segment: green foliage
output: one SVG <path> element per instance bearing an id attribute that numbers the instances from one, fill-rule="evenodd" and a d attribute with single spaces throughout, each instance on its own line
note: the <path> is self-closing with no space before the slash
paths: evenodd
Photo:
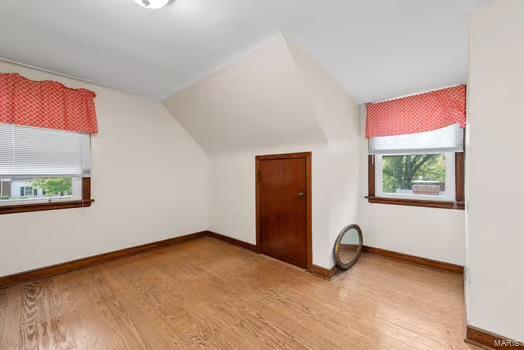
<path id="1" fill-rule="evenodd" d="M 426 155 L 416 155 L 386 156 L 383 157 L 383 192 L 395 193 L 397 189 L 411 190 L 412 186 L 412 182 L 416 180 L 434 181 L 445 182 L 445 157 L 440 154 L 428 154 Z"/>
<path id="2" fill-rule="evenodd" d="M 42 189 L 44 191 L 45 191 L 47 196 L 55 196 L 71 194 L 72 192 L 72 178 L 68 177 L 63 177 L 59 178 L 39 178 L 35 179 L 31 182 L 31 186 Z"/>

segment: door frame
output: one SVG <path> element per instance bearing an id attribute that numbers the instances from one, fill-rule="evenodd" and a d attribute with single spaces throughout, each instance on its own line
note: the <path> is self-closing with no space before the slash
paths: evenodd
<path id="1" fill-rule="evenodd" d="M 261 253 L 260 232 L 260 214 L 259 191 L 259 162 L 266 160 L 291 159 L 306 159 L 306 227 L 307 271 L 312 271 L 312 205 L 312 152 L 301 152 L 299 153 L 278 154 L 262 155 L 258 155 L 255 157 L 256 161 L 255 177 L 256 189 L 256 248 L 258 253 Z"/>

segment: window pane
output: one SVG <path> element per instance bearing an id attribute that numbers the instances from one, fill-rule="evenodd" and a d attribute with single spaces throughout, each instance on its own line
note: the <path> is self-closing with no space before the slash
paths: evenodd
<path id="1" fill-rule="evenodd" d="M 23 204 L 29 202 L 44 202 L 66 200 L 76 200 L 81 199 L 82 195 L 81 178 L 73 177 L 39 178 L 23 178 L 17 177 L 15 178 L 0 178 L 0 205 L 5 204 Z"/>
<path id="2" fill-rule="evenodd" d="M 382 191 L 385 193 L 404 195 L 440 196 L 446 191 L 446 160 L 444 154 L 418 154 L 414 155 L 404 155 L 382 156 Z"/>

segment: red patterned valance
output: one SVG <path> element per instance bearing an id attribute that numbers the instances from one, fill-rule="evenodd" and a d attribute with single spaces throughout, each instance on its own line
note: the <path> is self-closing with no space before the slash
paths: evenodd
<path id="1" fill-rule="evenodd" d="M 75 89 L 69 88 L 58 82 L 52 81 L 32 81 L 18 74 L 0 74 L 0 123 L 37 127 L 92 134 L 98 131 L 96 114 L 94 102 L 95 93 L 85 89 Z"/>
<path id="2" fill-rule="evenodd" d="M 463 129 L 466 125 L 466 86 L 458 86 L 389 101 L 368 104 L 367 109 L 367 137 L 391 136 L 416 133 L 430 131 L 443 128 L 455 124 L 459 124 Z"/>

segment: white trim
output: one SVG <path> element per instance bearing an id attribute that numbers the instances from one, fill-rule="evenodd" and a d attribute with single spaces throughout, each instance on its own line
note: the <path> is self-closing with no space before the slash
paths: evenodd
<path id="1" fill-rule="evenodd" d="M 3 206 L 23 205 L 36 204 L 43 204 L 47 203 L 66 202 L 82 200 L 81 199 L 74 198 L 74 196 L 64 197 L 66 196 L 62 197 L 51 197 L 43 199 L 30 199 L 32 198 L 24 199 L 23 198 L 16 200 L 10 200 L 0 201 L 0 207 Z"/>
<path id="2" fill-rule="evenodd" d="M 110 87 L 96 83 L 93 81 L 75 76 L 48 69 L 41 67 L 23 63 L 22 62 L 13 60 L 0 56 L 0 61 L 19 66 L 39 71 L 45 73 L 59 76 L 65 78 L 92 85 L 95 85 L 101 87 L 110 88 Z M 6 73 L 8 72 L 3 72 Z"/>

